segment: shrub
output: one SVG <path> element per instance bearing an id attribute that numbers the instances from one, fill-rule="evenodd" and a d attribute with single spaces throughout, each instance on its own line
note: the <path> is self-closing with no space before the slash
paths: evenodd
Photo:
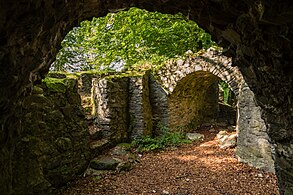
<path id="1" fill-rule="evenodd" d="M 168 147 L 175 147 L 180 145 L 184 143 L 190 143 L 191 141 L 185 139 L 185 135 L 181 132 L 170 132 L 170 131 L 167 127 L 160 125 L 160 129 L 161 135 L 156 137 L 147 136 L 137 139 L 132 142 L 132 146 L 135 147 L 138 152 L 145 152 L 157 150 L 162 150 Z"/>

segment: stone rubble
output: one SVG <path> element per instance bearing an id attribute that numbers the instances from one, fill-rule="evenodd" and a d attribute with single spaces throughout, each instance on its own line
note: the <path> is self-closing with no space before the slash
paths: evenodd
<path id="1" fill-rule="evenodd" d="M 186 136 L 187 139 L 193 141 L 202 141 L 204 139 L 204 135 L 199 133 L 187 133 Z"/>
<path id="2" fill-rule="evenodd" d="M 231 133 L 233 134 L 226 132 L 228 131 L 220 131 L 216 136 L 218 140 L 219 144 L 219 146 L 221 149 L 232 148 L 236 147 L 237 143 L 237 136 L 239 136 L 235 133 Z"/>

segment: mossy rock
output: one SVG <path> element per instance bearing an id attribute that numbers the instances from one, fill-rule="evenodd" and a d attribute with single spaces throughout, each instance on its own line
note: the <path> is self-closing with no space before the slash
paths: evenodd
<path id="1" fill-rule="evenodd" d="M 51 92 L 64 93 L 68 91 L 75 91 L 75 89 L 77 85 L 77 79 L 75 78 L 57 78 L 45 77 L 47 78 L 43 79 L 43 82 L 46 86 Z"/>
<path id="2" fill-rule="evenodd" d="M 60 79 L 62 79 L 66 78 L 66 74 L 59 73 L 53 72 L 49 72 L 48 75 L 48 77 Z"/>
<path id="3" fill-rule="evenodd" d="M 60 93 L 65 93 L 67 88 L 64 82 L 64 79 L 51 78 L 47 77 L 48 78 L 43 79 L 43 83 L 45 83 L 45 84 L 50 91 Z"/>
<path id="4" fill-rule="evenodd" d="M 66 137 L 60 137 L 56 139 L 55 143 L 58 149 L 58 150 L 63 151 L 65 151 L 71 149 L 72 145 L 72 140 L 71 142 L 70 138 Z"/>
<path id="5" fill-rule="evenodd" d="M 96 170 L 115 170 L 117 166 L 120 162 L 113 158 L 108 156 L 104 156 L 102 157 L 93 159 L 90 163 L 90 168 L 92 168 Z"/>
<path id="6" fill-rule="evenodd" d="M 42 88 L 38 86 L 34 86 L 33 89 L 32 93 L 35 94 L 43 94 L 44 92 Z"/>
<path id="7" fill-rule="evenodd" d="M 118 145 L 118 146 L 127 151 L 130 151 L 132 147 L 131 143 L 121 143 L 119 144 Z"/>
<path id="8" fill-rule="evenodd" d="M 51 107 L 49 106 L 53 106 L 53 104 L 48 98 L 44 96 L 39 94 L 34 94 L 36 95 L 27 96 L 23 101 L 23 108 L 28 109 L 34 110 L 38 110 L 38 108 L 42 108 L 46 106 Z"/>
<path id="9" fill-rule="evenodd" d="M 66 87 L 68 90 L 69 91 L 76 91 L 75 88 L 77 84 L 77 80 L 73 78 L 66 78 L 68 79 L 64 79 L 64 83 Z"/>

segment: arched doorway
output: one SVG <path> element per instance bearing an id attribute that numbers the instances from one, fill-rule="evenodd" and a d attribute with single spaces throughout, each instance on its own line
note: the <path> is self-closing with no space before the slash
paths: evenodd
<path id="1" fill-rule="evenodd" d="M 240 160 L 249 164 L 269 171 L 274 172 L 274 165 L 272 155 L 273 149 L 266 131 L 266 125 L 261 115 L 261 108 L 256 104 L 254 94 L 247 85 L 237 67 L 232 67 L 230 59 L 224 56 L 219 52 L 211 48 L 209 51 L 199 56 L 183 60 L 172 62 L 162 69 L 158 71 L 156 77 L 158 82 L 152 82 L 151 88 L 154 92 L 153 100 L 164 100 L 159 103 L 154 103 L 153 114 L 155 119 L 154 124 L 161 123 L 174 128 L 178 127 L 187 126 L 195 128 L 205 123 L 216 119 L 218 108 L 218 88 L 217 84 L 219 80 L 225 81 L 236 96 L 237 104 L 236 128 L 238 133 L 238 141 L 237 154 Z M 165 97 L 160 99 L 160 96 Z"/>

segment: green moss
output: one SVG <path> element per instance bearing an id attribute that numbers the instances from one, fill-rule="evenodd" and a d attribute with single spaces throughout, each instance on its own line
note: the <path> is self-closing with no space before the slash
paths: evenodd
<path id="1" fill-rule="evenodd" d="M 60 93 L 65 93 L 67 88 L 64 82 L 65 79 L 63 79 L 51 78 L 47 77 L 41 82 L 45 83 L 45 84 L 50 91 Z"/>
<path id="2" fill-rule="evenodd" d="M 64 93 L 68 90 L 73 90 L 77 82 L 77 80 L 74 76 L 67 78 L 67 75 L 66 78 L 55 78 L 47 77 L 41 81 L 47 86 L 47 87 L 51 92 Z"/>
<path id="3" fill-rule="evenodd" d="M 131 150 L 132 146 L 131 143 L 121 143 L 117 145 L 123 148 L 123 149 L 127 151 Z"/>

